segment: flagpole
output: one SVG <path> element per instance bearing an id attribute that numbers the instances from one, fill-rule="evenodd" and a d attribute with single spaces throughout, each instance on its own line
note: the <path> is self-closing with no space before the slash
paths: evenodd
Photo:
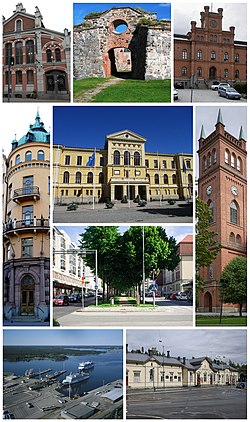
<path id="1" fill-rule="evenodd" d="M 128 165 L 128 206 L 130 209 L 130 186 L 129 182 L 130 178 L 130 172 L 129 163 Z"/>
<path id="2" fill-rule="evenodd" d="M 96 175 L 96 149 L 95 147 L 94 156 L 94 176 L 93 191 L 93 211 L 95 208 L 95 193 L 96 179 L 95 181 Z"/>
<path id="3" fill-rule="evenodd" d="M 161 197 L 161 192 L 160 177 L 160 165 L 158 151 L 157 152 L 157 157 L 158 165 L 159 179 L 159 188 L 160 202 L 160 206 L 162 206 Z"/>

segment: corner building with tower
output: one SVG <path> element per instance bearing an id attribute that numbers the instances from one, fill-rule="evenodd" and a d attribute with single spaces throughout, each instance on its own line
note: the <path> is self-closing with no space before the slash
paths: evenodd
<path id="1" fill-rule="evenodd" d="M 13 323 L 30 321 L 39 323 L 48 320 L 49 316 L 50 292 L 50 222 L 49 218 L 50 192 L 50 135 L 46 130 L 38 112 L 34 124 L 31 124 L 27 132 L 20 140 L 14 139 L 12 143 L 12 150 L 8 157 L 4 157 L 3 164 L 3 215 L 4 219 L 3 230 L 3 301 L 4 319 Z"/>
<path id="2" fill-rule="evenodd" d="M 237 257 L 246 257 L 247 247 L 247 185 L 246 168 L 247 162 L 246 141 L 242 127 L 239 128 L 239 139 L 236 138 L 225 130 L 221 111 L 219 109 L 215 130 L 207 137 L 202 125 L 199 142 L 199 177 L 198 188 L 199 196 L 208 206 L 211 212 L 210 226 L 212 231 L 219 233 L 216 239 L 221 245 L 221 249 L 216 258 L 210 266 L 201 270 L 201 276 L 205 282 L 205 287 L 203 292 L 199 294 L 199 311 L 212 312 L 219 312 L 221 307 L 220 294 L 219 290 L 221 273 L 224 267 L 233 259 Z M 223 312 L 238 312 L 238 304 L 223 304 Z"/>

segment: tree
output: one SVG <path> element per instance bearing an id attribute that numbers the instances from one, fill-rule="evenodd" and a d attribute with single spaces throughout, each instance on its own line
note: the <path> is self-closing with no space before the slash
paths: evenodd
<path id="1" fill-rule="evenodd" d="M 204 281 L 200 275 L 200 269 L 208 266 L 213 262 L 221 248 L 221 246 L 216 239 L 217 233 L 211 230 L 210 231 L 211 212 L 207 204 L 198 197 L 197 196 L 196 203 L 196 292 L 203 291 L 204 289 Z"/>
<path id="2" fill-rule="evenodd" d="M 224 268 L 221 275 L 221 283 L 220 287 L 221 299 L 224 303 L 236 303 L 240 305 L 239 310 L 239 315 L 242 316 L 242 306 L 246 303 L 247 299 L 247 259 L 243 257 L 238 257 L 231 260 Z"/>

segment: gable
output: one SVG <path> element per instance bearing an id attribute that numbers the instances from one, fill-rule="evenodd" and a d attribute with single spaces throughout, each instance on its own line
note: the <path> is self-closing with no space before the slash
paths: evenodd
<path id="1" fill-rule="evenodd" d="M 120 141 L 125 142 L 123 141 L 132 142 L 137 142 L 144 143 L 146 140 L 146 138 L 139 136 L 141 135 L 136 134 L 131 131 L 127 130 L 123 130 L 125 131 L 118 132 L 113 134 L 107 135 L 106 139 L 108 140 L 106 141 Z"/>
<path id="2" fill-rule="evenodd" d="M 35 17 L 32 17 L 34 16 L 23 13 L 18 12 L 20 13 L 16 13 L 11 17 L 4 22 L 3 27 L 3 33 L 11 33 L 16 31 L 16 21 L 21 19 L 22 23 L 22 31 L 24 31 L 30 29 L 35 28 Z"/>

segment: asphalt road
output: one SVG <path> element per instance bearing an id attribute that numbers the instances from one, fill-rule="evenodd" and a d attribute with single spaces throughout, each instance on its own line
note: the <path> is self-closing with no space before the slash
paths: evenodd
<path id="1" fill-rule="evenodd" d="M 124 223 L 174 223 L 193 223 L 193 204 L 185 201 L 178 201 L 175 205 L 170 205 L 165 202 L 155 202 L 149 203 L 144 207 L 139 207 L 131 201 L 130 209 L 128 204 L 122 204 L 116 200 L 113 209 L 106 209 L 104 204 L 95 204 L 95 209 L 93 210 L 91 204 L 80 205 L 76 211 L 66 211 L 66 206 L 54 206 L 54 215 L 53 219 L 54 223 L 82 223 L 86 224 L 91 223 Z"/>
<path id="2" fill-rule="evenodd" d="M 70 305 L 68 306 L 53 306 L 53 318 L 57 320 L 57 319 L 70 314 L 76 311 L 77 310 L 81 309 L 82 305 L 81 303 L 70 303 Z M 89 307 L 87 306 L 91 305 L 95 304 L 95 297 L 84 298 L 84 306 Z"/>
<path id="3" fill-rule="evenodd" d="M 246 99 L 241 98 L 240 100 L 231 100 L 224 97 L 220 97 L 217 92 L 218 91 L 197 89 L 193 90 L 193 96 L 192 101 L 191 100 L 191 89 L 178 89 L 178 100 L 175 101 L 175 103 L 184 102 L 205 102 L 221 103 L 225 103 L 233 105 L 236 103 L 239 104 L 239 103 L 246 104 Z"/>
<path id="4" fill-rule="evenodd" d="M 169 389 L 165 392 L 156 392 L 144 390 L 127 390 L 127 419 L 246 419 L 247 415 L 247 391 L 228 386 L 224 387 L 209 386 L 198 388 Z"/>

